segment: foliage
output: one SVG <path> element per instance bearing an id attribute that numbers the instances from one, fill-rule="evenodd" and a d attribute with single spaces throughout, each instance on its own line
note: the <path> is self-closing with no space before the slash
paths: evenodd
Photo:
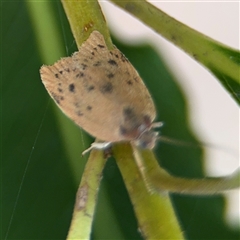
<path id="1" fill-rule="evenodd" d="M 2 160 L 2 238 L 3 240 L 8 232 L 8 239 L 65 239 L 68 231 L 75 199 L 76 190 L 87 158 L 81 156 L 82 149 L 88 147 L 89 141 L 88 136 L 63 115 L 51 102 L 41 82 L 39 75 L 39 68 L 43 64 L 35 35 L 33 26 L 24 2 L 2 2 L 2 9 L 1 67 L 2 71 Z M 187 101 L 178 85 L 154 49 L 148 45 L 138 46 L 129 46 L 123 45 L 115 40 L 116 45 L 129 59 L 139 71 L 154 98 L 159 115 L 157 120 L 163 120 L 167 123 L 161 131 L 164 135 L 196 142 L 196 140 L 188 125 Z M 107 163 L 104 171 L 93 228 L 92 239 L 141 239 L 131 203 L 118 168 L 114 160 L 110 159 Z M 187 239 L 238 239 L 240 231 L 231 229 L 224 223 L 225 200 L 222 196 L 200 197 L 181 196 L 174 194 L 171 197 L 182 228 Z M 162 166 L 174 175 L 188 177 L 203 177 L 202 162 L 203 152 L 199 149 L 173 147 L 162 143 L 157 146 L 156 154 L 161 161 Z M 77 49 L 73 44 L 74 40 L 68 27 L 68 23 L 60 3 L 52 3 L 53 9 L 53 16 L 57 19 L 63 30 L 60 34 L 64 40 L 64 45 L 68 47 L 67 56 Z M 52 37 L 50 33 L 43 37 L 48 41 Z M 67 132 L 67 137 L 63 131 Z"/>

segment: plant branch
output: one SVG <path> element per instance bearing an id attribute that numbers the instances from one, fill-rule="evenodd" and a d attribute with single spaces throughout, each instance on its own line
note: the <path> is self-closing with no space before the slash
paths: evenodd
<path id="1" fill-rule="evenodd" d="M 148 150 L 141 150 L 141 151 L 134 147 L 134 155 L 141 173 L 148 187 L 151 192 L 157 192 L 161 193 L 167 191 L 177 193 L 195 195 L 207 195 L 220 193 L 223 191 L 235 189 L 240 187 L 240 172 L 238 171 L 231 175 L 226 177 L 207 178 L 201 179 L 186 179 L 172 176 L 163 169 L 159 165 L 152 151 Z"/>
<path id="2" fill-rule="evenodd" d="M 133 156 L 133 150 L 130 144 L 126 143 L 121 143 L 113 145 L 113 153 L 119 168 L 121 172 L 130 197 L 134 208 L 135 213 L 137 217 L 140 230 L 145 239 L 184 239 L 183 234 L 181 230 L 177 220 L 169 197 L 167 192 L 160 194 L 152 194 L 147 188 L 136 163 Z"/>
<path id="3" fill-rule="evenodd" d="M 220 81 L 226 89 L 237 102 L 240 103 L 240 54 L 239 52 L 224 45 L 179 22 L 151 4 L 144 0 L 133 1 L 117 0 L 110 0 L 114 3 L 140 20 L 148 26 L 160 34 L 165 38 L 183 50 L 213 73 Z"/>
<path id="4" fill-rule="evenodd" d="M 87 163 L 86 164 L 84 172 L 82 176 L 81 182 L 79 186 L 76 198 L 72 220 L 67 239 L 90 239 L 95 207 L 97 202 L 97 197 L 101 179 L 103 169 L 105 165 L 106 161 L 103 155 L 103 151 L 92 150 Z"/>
<path id="5" fill-rule="evenodd" d="M 87 40 L 92 31 L 96 30 L 100 32 L 104 36 L 106 44 L 110 50 L 113 46 L 109 31 L 107 27 L 105 19 L 103 15 L 99 4 L 97 0 L 88 1 L 86 0 L 78 0 L 74 1 L 68 0 L 61 0 L 68 19 L 73 34 L 77 44 L 78 48 L 80 48 L 83 42 Z"/>

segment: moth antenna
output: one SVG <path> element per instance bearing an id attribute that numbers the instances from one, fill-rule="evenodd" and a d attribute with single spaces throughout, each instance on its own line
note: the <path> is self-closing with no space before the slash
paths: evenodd
<path id="1" fill-rule="evenodd" d="M 213 144 L 209 143 L 201 142 L 196 142 L 194 143 L 180 140 L 172 138 L 165 136 L 160 136 L 157 138 L 160 142 L 164 142 L 169 144 L 178 145 L 176 146 L 191 147 L 199 148 L 201 147 L 212 148 L 223 151 L 237 158 L 238 157 L 238 153 L 234 149 L 230 149 L 223 146 L 217 146 Z"/>

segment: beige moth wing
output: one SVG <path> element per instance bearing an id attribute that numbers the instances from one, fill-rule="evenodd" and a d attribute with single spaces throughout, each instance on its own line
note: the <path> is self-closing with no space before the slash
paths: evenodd
<path id="1" fill-rule="evenodd" d="M 108 50 L 103 37 L 98 31 L 93 31 L 88 39 L 82 44 L 81 48 L 70 57 L 63 58 L 51 66 L 42 66 L 40 70 L 41 79 L 48 92 L 63 112 L 77 124 L 93 136 L 99 139 L 107 142 L 128 141 L 136 141 L 137 145 L 141 145 L 152 148 L 155 143 L 156 133 L 151 131 L 152 125 L 156 115 L 155 106 L 149 93 L 142 80 L 132 65 L 118 49 Z M 138 142 L 145 134 L 147 143 Z M 148 141 L 151 141 L 150 146 Z"/>

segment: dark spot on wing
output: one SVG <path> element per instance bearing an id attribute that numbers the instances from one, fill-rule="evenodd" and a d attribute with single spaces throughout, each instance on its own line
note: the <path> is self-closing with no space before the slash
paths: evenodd
<path id="1" fill-rule="evenodd" d="M 74 92 L 75 90 L 75 85 L 74 84 L 70 84 L 69 86 L 69 90 L 70 92 Z"/>
<path id="2" fill-rule="evenodd" d="M 128 85 L 132 85 L 134 83 L 130 80 L 128 80 L 127 83 Z"/>
<path id="3" fill-rule="evenodd" d="M 50 92 L 50 93 L 52 97 L 58 105 L 59 103 L 60 105 L 60 101 L 65 99 L 63 97 L 56 94 L 52 92 Z"/>
<path id="4" fill-rule="evenodd" d="M 81 63 L 82 68 L 84 71 L 87 67 L 87 65 L 83 63 Z"/>
<path id="5" fill-rule="evenodd" d="M 70 69 L 68 68 L 64 70 L 69 73 L 70 71 Z"/>
<path id="6" fill-rule="evenodd" d="M 87 110 L 90 111 L 92 108 L 92 106 L 87 106 Z"/>
<path id="7" fill-rule="evenodd" d="M 93 66 L 100 66 L 102 64 L 100 63 L 102 62 L 98 61 L 94 63 Z"/>
<path id="8" fill-rule="evenodd" d="M 74 104 L 76 108 L 79 108 L 80 106 L 79 102 L 75 102 Z"/>
<path id="9" fill-rule="evenodd" d="M 140 136 L 138 135 L 141 134 L 139 127 L 141 124 L 141 118 L 139 121 L 139 116 L 137 116 L 134 110 L 131 106 L 128 106 L 124 108 L 122 114 L 122 123 L 120 126 L 119 131 L 121 135 L 128 139 L 134 139 Z"/>
<path id="10" fill-rule="evenodd" d="M 111 59 L 107 62 L 111 65 L 116 66 L 119 64 L 115 63 L 117 62 Z"/>
<path id="11" fill-rule="evenodd" d="M 144 115 L 143 118 L 143 120 L 146 126 L 149 127 L 151 126 L 152 122 L 150 117 L 148 116 L 150 115 Z"/>
<path id="12" fill-rule="evenodd" d="M 63 74 L 63 71 L 61 70 L 58 72 L 61 74 Z"/>
<path id="13" fill-rule="evenodd" d="M 126 135 L 128 131 L 127 130 L 126 128 L 121 125 L 119 129 L 121 135 Z"/>
<path id="14" fill-rule="evenodd" d="M 84 73 L 83 72 L 79 72 L 76 76 L 76 78 L 79 78 L 84 76 Z"/>
<path id="15" fill-rule="evenodd" d="M 128 59 L 121 53 L 121 58 L 122 62 L 123 62 L 127 61 L 128 63 Z"/>
<path id="16" fill-rule="evenodd" d="M 60 88 L 58 88 L 58 91 L 61 93 L 64 91 Z"/>
<path id="17" fill-rule="evenodd" d="M 90 53 L 93 55 L 95 55 L 95 53 L 93 52 Z"/>
<path id="18" fill-rule="evenodd" d="M 123 116 L 125 127 L 129 128 L 127 129 L 132 129 L 132 131 L 137 128 L 139 124 L 139 120 L 133 108 L 131 107 L 125 107 L 123 110 Z"/>
<path id="19" fill-rule="evenodd" d="M 95 87 L 92 85 L 87 88 L 87 89 L 89 92 L 93 90 L 94 90 Z"/>
<path id="20" fill-rule="evenodd" d="M 106 47 L 100 44 L 96 45 L 100 48 L 104 48 Z"/>
<path id="21" fill-rule="evenodd" d="M 108 93 L 112 93 L 113 89 L 113 86 L 111 82 L 108 82 L 104 84 L 100 87 L 100 90 L 103 94 Z"/>
<path id="22" fill-rule="evenodd" d="M 59 74 L 56 73 L 55 76 L 57 78 L 59 78 Z"/>
<path id="23" fill-rule="evenodd" d="M 135 118 L 135 114 L 133 108 L 129 107 L 127 107 L 123 109 L 123 115 L 125 120 L 129 120 L 130 119 Z"/>
<path id="24" fill-rule="evenodd" d="M 114 74 L 113 73 L 109 73 L 108 75 L 107 73 L 107 76 L 109 79 L 114 77 Z"/>
<path id="25" fill-rule="evenodd" d="M 135 127 L 129 127 L 127 128 L 121 125 L 120 126 L 119 130 L 120 134 L 120 135 L 124 136 L 127 139 L 135 139 L 139 136 L 138 129 Z"/>
<path id="26" fill-rule="evenodd" d="M 116 58 L 120 58 L 119 57 L 116 53 L 115 56 Z"/>
<path id="27" fill-rule="evenodd" d="M 77 116 L 83 116 L 83 113 L 79 110 L 76 112 Z"/>

